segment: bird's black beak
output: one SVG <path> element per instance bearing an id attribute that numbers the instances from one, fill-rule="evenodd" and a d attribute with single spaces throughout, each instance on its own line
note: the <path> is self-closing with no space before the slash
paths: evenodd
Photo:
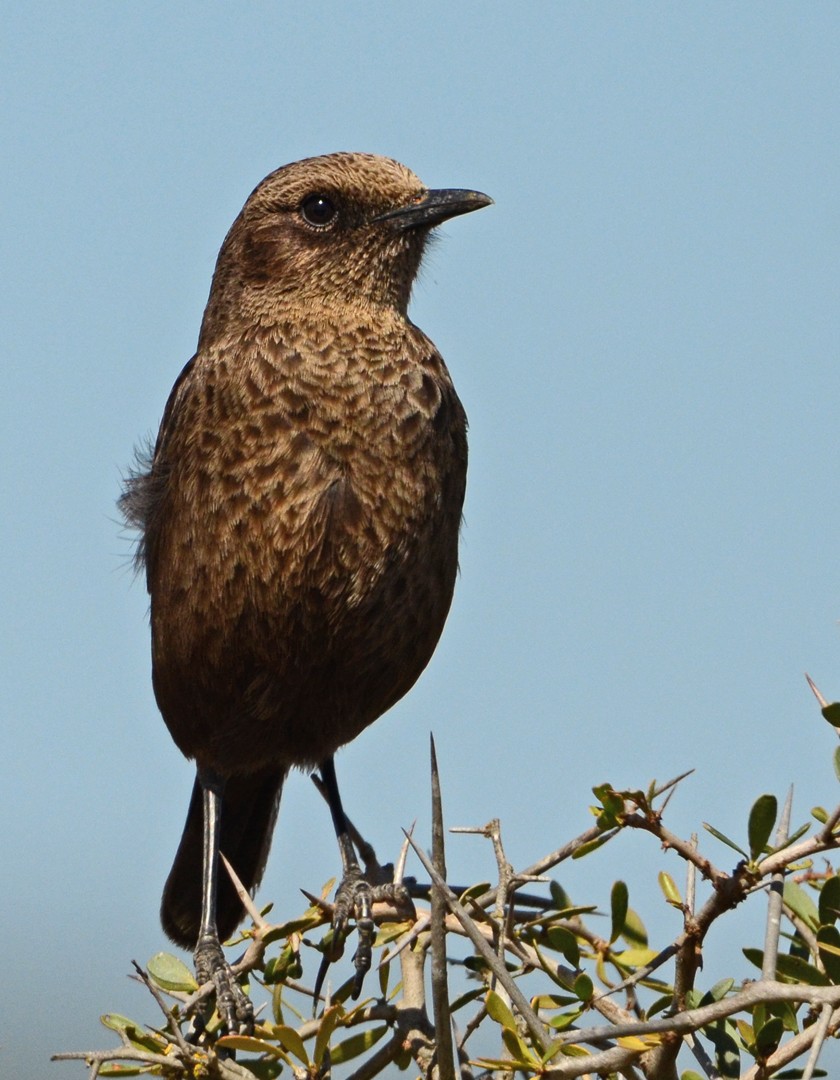
<path id="1" fill-rule="evenodd" d="M 493 200 L 488 196 L 480 192 L 461 189 L 439 189 L 426 191 L 411 204 L 388 211 L 374 218 L 373 222 L 386 222 L 393 228 L 400 231 L 433 227 L 453 217 L 479 209 L 492 204 Z"/>

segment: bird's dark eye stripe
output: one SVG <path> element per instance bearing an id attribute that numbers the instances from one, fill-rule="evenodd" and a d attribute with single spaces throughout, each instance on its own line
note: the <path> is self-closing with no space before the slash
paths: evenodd
<path id="1" fill-rule="evenodd" d="M 308 224 L 317 227 L 323 227 L 332 223 L 337 216 L 337 210 L 333 201 L 327 195 L 314 193 L 305 197 L 300 205 L 300 211 L 303 218 Z"/>

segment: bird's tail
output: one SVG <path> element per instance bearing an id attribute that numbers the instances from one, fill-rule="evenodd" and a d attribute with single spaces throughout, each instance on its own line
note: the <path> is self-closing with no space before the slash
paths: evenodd
<path id="1" fill-rule="evenodd" d="M 221 811 L 221 850 L 231 863 L 242 883 L 251 891 L 257 887 L 263 875 L 279 806 L 284 774 L 235 776 L 226 780 Z M 161 921 L 166 934 L 178 945 L 191 950 L 195 947 L 199 931 L 202 897 L 203 807 L 201 786 L 196 778 L 182 836 L 174 862 L 164 888 L 161 907 Z M 222 941 L 231 936 L 244 917 L 245 911 L 222 864 L 218 876 L 217 927 Z"/>

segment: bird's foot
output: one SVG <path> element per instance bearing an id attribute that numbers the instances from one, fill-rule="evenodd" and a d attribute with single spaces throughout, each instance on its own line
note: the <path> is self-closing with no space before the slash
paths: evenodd
<path id="1" fill-rule="evenodd" d="M 223 953 L 221 945 L 216 938 L 208 936 L 199 940 L 194 953 L 194 961 L 197 980 L 200 986 L 208 981 L 213 983 L 216 993 L 216 1009 L 221 1019 L 224 1034 L 252 1034 L 254 1026 L 254 1011 L 253 1004 L 240 985 Z"/>
<path id="2" fill-rule="evenodd" d="M 398 905 L 411 901 L 408 892 L 403 885 L 390 882 L 373 885 L 365 878 L 361 870 L 357 867 L 347 871 L 337 889 L 333 911 L 333 924 L 336 946 L 340 949 L 344 939 L 348 923 L 351 918 L 355 921 L 358 934 L 358 944 L 354 959 L 355 973 L 352 997 L 356 1000 L 360 995 L 364 978 L 371 966 L 375 927 L 372 912 L 373 903 L 388 902 Z"/>

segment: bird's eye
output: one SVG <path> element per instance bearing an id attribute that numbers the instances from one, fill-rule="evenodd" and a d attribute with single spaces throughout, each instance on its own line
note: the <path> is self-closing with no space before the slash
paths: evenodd
<path id="1" fill-rule="evenodd" d="M 302 202 L 300 208 L 301 215 L 307 224 L 317 227 L 324 227 L 332 223 L 337 215 L 337 210 L 331 199 L 324 195 L 318 194 L 313 194 L 306 197 Z"/>

